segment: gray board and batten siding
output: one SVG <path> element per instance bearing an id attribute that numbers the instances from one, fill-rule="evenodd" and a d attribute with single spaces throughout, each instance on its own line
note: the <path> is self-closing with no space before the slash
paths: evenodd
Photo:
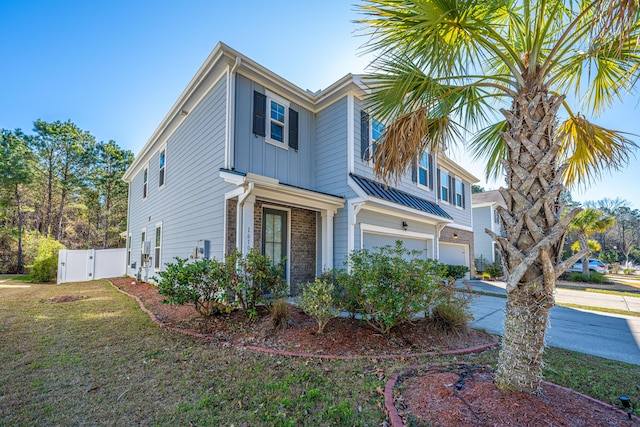
<path id="1" fill-rule="evenodd" d="M 224 194 L 236 187 L 224 182 L 219 175 L 220 168 L 224 166 L 226 111 L 226 76 L 225 74 L 193 109 L 166 142 L 166 182 L 163 188 L 158 188 L 159 160 L 159 151 L 152 155 L 148 163 L 148 196 L 144 200 L 142 187 L 144 168 L 137 173 L 130 186 L 130 205 L 129 229 L 132 234 L 131 261 L 140 266 L 141 232 L 145 226 L 147 241 L 151 241 L 151 253 L 153 257 L 156 224 L 162 222 L 162 265 L 175 261 L 175 257 L 188 258 L 199 240 L 210 240 L 210 256 L 221 258 L 224 252 Z M 152 259 L 147 273 L 150 279 L 155 272 Z M 126 273 L 134 275 L 138 272 L 129 266 Z"/>
<path id="2" fill-rule="evenodd" d="M 493 217 L 492 212 L 493 210 L 491 206 L 485 206 L 481 207 L 473 208 L 474 232 L 474 257 L 479 258 L 481 254 L 485 260 L 489 262 L 493 261 L 493 239 L 485 231 L 485 229 L 492 230 Z"/>

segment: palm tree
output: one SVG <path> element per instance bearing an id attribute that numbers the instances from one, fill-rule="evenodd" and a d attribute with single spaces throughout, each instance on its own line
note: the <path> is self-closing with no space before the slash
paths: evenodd
<path id="1" fill-rule="evenodd" d="M 628 150 L 636 146 L 624 133 L 596 125 L 588 119 L 634 88 L 639 76 L 639 40 L 640 26 L 634 0 L 580 2 L 553 0 L 366 0 L 360 5 L 368 48 L 377 54 L 368 80 L 371 90 L 367 100 L 370 113 L 388 124 L 382 140 L 377 141 L 375 171 L 383 180 L 395 179 L 405 172 L 422 152 L 453 142 L 467 129 L 480 129 L 470 143 L 476 154 L 488 158 L 488 172 L 506 175 L 506 188 L 499 189 L 508 207 L 498 208 L 507 237 L 492 236 L 499 244 L 507 277 L 506 320 L 495 383 L 500 390 L 537 393 L 541 382 L 544 339 L 557 277 L 585 254 L 584 250 L 561 262 L 560 256 L 567 227 L 580 210 L 576 208 L 564 216 L 560 194 L 566 184 L 585 183 L 612 168 L 622 168 L 628 159 Z M 583 101 L 582 113 L 570 108 L 570 99 Z"/>
<path id="2" fill-rule="evenodd" d="M 588 251 L 582 259 L 583 274 L 589 275 L 589 257 L 592 251 L 589 244 L 589 237 L 594 233 L 603 233 L 613 225 L 615 221 L 613 217 L 604 213 L 599 210 L 591 208 L 586 208 L 577 214 L 569 225 L 569 231 L 577 232 L 579 245 L 582 251 L 585 247 Z"/>

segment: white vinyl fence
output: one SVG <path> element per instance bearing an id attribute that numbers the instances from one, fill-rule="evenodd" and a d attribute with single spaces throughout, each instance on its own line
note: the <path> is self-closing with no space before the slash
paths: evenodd
<path id="1" fill-rule="evenodd" d="M 57 283 L 77 282 L 108 278 L 121 276 L 125 274 L 126 264 L 126 248 L 119 249 L 89 250 L 59 250 Z"/>

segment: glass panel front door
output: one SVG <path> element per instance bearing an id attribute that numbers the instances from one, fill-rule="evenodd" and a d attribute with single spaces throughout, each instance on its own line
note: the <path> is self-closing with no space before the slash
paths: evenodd
<path id="1" fill-rule="evenodd" d="M 268 256 L 274 264 L 281 262 L 287 255 L 287 212 L 265 208 L 263 215 L 262 249 L 264 254 Z"/>

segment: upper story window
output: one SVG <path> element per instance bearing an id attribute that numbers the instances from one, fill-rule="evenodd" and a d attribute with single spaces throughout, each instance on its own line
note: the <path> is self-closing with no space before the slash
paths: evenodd
<path id="1" fill-rule="evenodd" d="M 148 195 L 148 167 L 145 167 L 143 174 L 143 199 L 146 199 Z"/>
<path id="2" fill-rule="evenodd" d="M 464 208 L 464 186 L 463 182 L 459 180 L 455 180 L 455 205 Z"/>
<path id="3" fill-rule="evenodd" d="M 364 160 L 373 160 L 373 156 L 376 147 L 376 143 L 383 135 L 385 128 L 384 123 L 375 118 L 369 116 L 369 114 L 363 110 L 361 113 L 361 158 Z"/>
<path id="4" fill-rule="evenodd" d="M 431 167 L 432 169 L 432 158 L 430 154 L 425 151 L 420 158 L 418 164 L 418 174 L 417 179 L 419 184 L 427 187 L 432 188 Z"/>
<path id="5" fill-rule="evenodd" d="M 445 171 L 440 171 L 440 196 L 441 200 L 447 202 L 451 202 L 450 197 L 451 199 L 451 194 L 449 174 Z"/>
<path id="6" fill-rule="evenodd" d="M 160 152 L 159 159 L 159 176 L 158 185 L 159 187 L 163 187 L 165 183 L 165 167 L 166 153 L 166 149 L 164 149 Z"/>
<path id="7" fill-rule="evenodd" d="M 265 141 L 282 148 L 292 148 L 298 151 L 298 129 L 299 113 L 290 107 L 291 103 L 267 91 L 266 95 L 254 90 L 253 105 L 253 133 L 257 136 L 265 137 Z"/>

